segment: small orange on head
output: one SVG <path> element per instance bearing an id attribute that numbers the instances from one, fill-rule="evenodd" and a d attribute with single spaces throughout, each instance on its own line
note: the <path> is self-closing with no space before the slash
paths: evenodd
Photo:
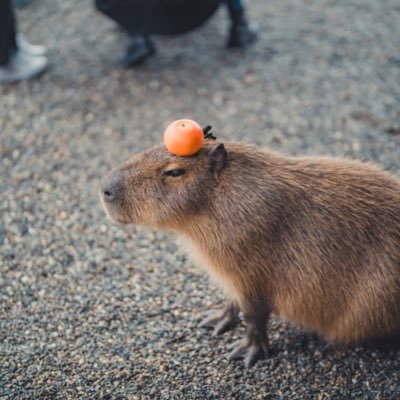
<path id="1" fill-rule="evenodd" d="M 204 139 L 204 134 L 200 125 L 195 121 L 188 119 L 180 119 L 169 124 L 164 133 L 164 142 L 169 152 L 178 156 L 189 156 L 194 154 L 199 151 L 202 146 Z"/>

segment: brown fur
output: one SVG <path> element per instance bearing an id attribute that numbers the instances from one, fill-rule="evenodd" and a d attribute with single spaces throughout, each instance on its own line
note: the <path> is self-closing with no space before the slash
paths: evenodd
<path id="1" fill-rule="evenodd" d="M 400 181 L 375 166 L 361 162 L 318 157 L 298 158 L 286 157 L 270 151 L 263 151 L 253 146 L 230 142 L 225 143 L 227 158 L 215 150 L 219 142 L 207 141 L 202 150 L 192 157 L 177 157 L 169 154 L 163 145 L 151 148 L 133 157 L 110 174 L 120 185 L 119 201 L 104 205 L 110 217 L 121 223 L 131 223 L 176 230 L 186 241 L 192 253 L 225 290 L 228 297 L 247 315 L 255 314 L 258 318 L 264 313 L 266 323 L 270 312 L 320 334 L 329 340 L 345 343 L 357 343 L 366 339 L 392 334 L 398 335 L 400 331 Z M 179 177 L 164 176 L 164 170 L 183 167 L 185 174 Z"/>

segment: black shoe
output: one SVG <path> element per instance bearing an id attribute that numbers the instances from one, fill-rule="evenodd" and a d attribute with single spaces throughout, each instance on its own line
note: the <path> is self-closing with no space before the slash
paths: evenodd
<path id="1" fill-rule="evenodd" d="M 154 45 L 148 36 L 140 35 L 130 36 L 128 45 L 125 54 L 120 58 L 120 63 L 123 67 L 127 68 L 135 66 L 145 61 L 149 57 L 155 53 L 155 49 Z"/>
<path id="2" fill-rule="evenodd" d="M 243 47 L 250 44 L 255 41 L 257 37 L 257 33 L 255 30 L 251 29 L 246 20 L 242 20 L 232 24 L 227 44 L 227 48 L 239 47 Z"/>

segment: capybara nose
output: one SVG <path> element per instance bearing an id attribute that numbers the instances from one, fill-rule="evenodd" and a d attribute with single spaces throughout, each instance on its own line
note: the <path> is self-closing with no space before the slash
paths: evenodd
<path id="1" fill-rule="evenodd" d="M 109 203 L 117 200 L 121 197 L 122 191 L 122 184 L 120 176 L 114 173 L 112 173 L 106 177 L 103 182 L 101 186 L 101 194 L 104 201 Z"/>

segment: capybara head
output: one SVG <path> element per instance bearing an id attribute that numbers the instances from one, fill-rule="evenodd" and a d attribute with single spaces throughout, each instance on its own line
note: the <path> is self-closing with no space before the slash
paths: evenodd
<path id="1" fill-rule="evenodd" d="M 213 191 L 224 168 L 227 160 L 227 153 L 223 144 L 210 140 L 206 140 L 201 150 L 192 156 L 176 156 L 168 152 L 164 145 L 159 145 L 146 150 L 134 156 L 109 173 L 101 183 L 100 194 L 104 208 L 111 219 L 122 224 L 137 224 L 158 227 L 173 227 L 179 224 L 208 207 L 213 195 Z"/>

